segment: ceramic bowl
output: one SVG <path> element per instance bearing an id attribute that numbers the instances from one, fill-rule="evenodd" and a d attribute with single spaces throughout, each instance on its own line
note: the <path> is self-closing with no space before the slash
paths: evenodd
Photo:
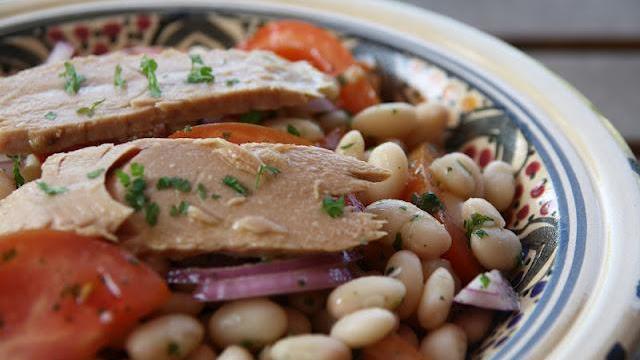
<path id="1" fill-rule="evenodd" d="M 521 312 L 500 316 L 491 334 L 472 351 L 475 358 L 594 358 L 621 359 L 632 355 L 639 336 L 640 282 L 638 226 L 640 208 L 639 167 L 630 151 L 612 127 L 581 95 L 532 59 L 494 38 L 442 16 L 397 3 L 364 1 L 278 1 L 259 2 L 177 1 L 115 1 L 51 7 L 46 1 L 36 3 L 36 9 L 10 3 L 5 10 L 19 15 L 0 20 L 0 70 L 6 74 L 42 63 L 55 41 L 64 40 L 74 45 L 78 54 L 98 54 L 135 45 L 157 45 L 187 49 L 197 46 L 210 48 L 231 47 L 268 20 L 276 18 L 300 18 L 333 29 L 360 59 L 375 65 L 383 79 L 383 99 L 416 102 L 424 100 L 443 102 L 453 109 L 448 150 L 463 150 L 483 167 L 494 158 L 511 163 L 517 171 L 517 196 L 506 215 L 510 228 L 520 236 L 527 257 L 510 279 L 520 295 Z"/>

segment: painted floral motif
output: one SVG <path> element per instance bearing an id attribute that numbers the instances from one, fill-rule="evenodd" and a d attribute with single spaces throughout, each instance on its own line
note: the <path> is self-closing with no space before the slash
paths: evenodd
<path id="1" fill-rule="evenodd" d="M 453 110 L 449 123 L 452 129 L 446 148 L 465 152 L 483 168 L 491 161 L 497 159 L 510 163 L 516 170 L 517 191 L 513 204 L 505 214 L 508 225 L 521 239 L 524 248 L 522 265 L 512 275 L 511 279 L 520 296 L 521 311 L 503 316 L 493 331 L 475 351 L 475 357 L 491 356 L 525 323 L 544 291 L 552 270 L 558 238 L 558 214 L 556 208 L 556 195 L 543 162 L 510 115 L 496 106 L 486 97 L 463 80 L 451 76 L 445 71 L 422 59 L 413 58 L 388 46 L 346 36 L 345 40 L 357 56 L 376 65 L 381 75 L 383 97 L 388 101 L 401 100 L 415 103 L 426 100 L 441 102 Z M 168 12 L 156 13 L 132 13 L 96 17 L 44 25 L 0 36 L 0 74 L 7 74 L 42 63 L 56 42 L 65 41 L 71 44 L 79 55 L 98 54 L 133 46 L 170 46 L 185 50 L 194 47 L 221 48 L 231 47 L 268 19 L 248 14 L 236 14 L 210 11 L 197 13 Z M 620 349 L 614 346 L 608 358 L 619 358 Z"/>

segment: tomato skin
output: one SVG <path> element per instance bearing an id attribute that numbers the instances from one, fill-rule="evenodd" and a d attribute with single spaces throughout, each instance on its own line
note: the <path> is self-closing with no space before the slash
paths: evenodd
<path id="1" fill-rule="evenodd" d="M 342 75 L 350 66 L 359 66 L 350 52 L 335 35 L 324 29 L 303 21 L 293 20 L 280 20 L 268 23 L 256 31 L 254 35 L 240 44 L 239 48 L 246 50 L 254 50 L 258 49 L 271 51 L 291 61 L 305 60 L 319 70 L 333 76 Z M 353 114 L 355 114 L 369 106 L 378 104 L 380 100 L 374 88 L 366 77 L 366 75 L 342 85 L 339 101 L 341 107 Z"/>
<path id="2" fill-rule="evenodd" d="M 362 351 L 362 360 L 428 360 L 422 354 L 407 341 L 398 335 L 394 333 L 374 344 L 366 347 Z"/>
<path id="3" fill-rule="evenodd" d="M 169 136 L 169 138 L 223 138 L 228 141 L 236 144 L 240 144 L 252 142 L 292 144 L 303 145 L 313 145 L 309 140 L 275 129 L 259 125 L 245 123 L 229 122 L 223 123 L 216 123 L 194 126 L 188 131 L 181 130 L 176 132 Z"/>
<path id="4" fill-rule="evenodd" d="M 36 230 L 17 233 L 0 238 L 0 297 L 0 359 L 84 359 L 93 357 L 100 348 L 120 341 L 143 315 L 148 314 L 163 304 L 169 296 L 169 292 L 163 280 L 156 273 L 116 246 L 99 239 L 83 237 L 75 234 L 48 230 Z"/>
<path id="5" fill-rule="evenodd" d="M 444 224 L 452 239 L 451 247 L 442 257 L 450 262 L 453 269 L 464 285 L 471 281 L 480 273 L 484 270 L 471 251 L 469 247 L 467 238 L 464 230 L 457 226 L 447 213 L 446 210 L 441 210 L 433 215 L 443 224 Z M 422 194 L 429 191 L 434 192 L 437 196 L 441 198 L 442 190 L 435 185 L 432 181 L 428 168 L 432 161 L 436 158 L 442 155 L 434 148 L 429 144 L 422 144 L 415 149 L 409 156 L 410 164 L 410 178 L 404 192 L 404 200 L 411 201 L 412 194 Z"/>

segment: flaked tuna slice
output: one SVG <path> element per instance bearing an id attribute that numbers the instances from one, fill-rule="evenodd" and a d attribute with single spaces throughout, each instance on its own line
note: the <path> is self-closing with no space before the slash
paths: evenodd
<path id="1" fill-rule="evenodd" d="M 119 145 L 107 144 L 52 156 L 44 163 L 42 179 L 25 185 L 0 202 L 0 235 L 22 230 L 44 228 L 74 231 L 83 235 L 100 236 L 119 242 L 136 253 L 163 253 L 178 258 L 184 256 L 218 251 L 239 254 L 299 253 L 339 251 L 372 241 L 384 235 L 381 229 L 382 223 L 371 214 L 355 211 L 349 206 L 342 207 L 339 196 L 365 190 L 373 183 L 388 178 L 388 172 L 353 158 L 339 155 L 323 148 L 278 144 L 253 144 L 235 145 L 221 139 L 142 139 Z"/>
<path id="2" fill-rule="evenodd" d="M 158 83 L 159 97 L 153 97 L 149 89 L 149 80 L 140 65 L 144 55 L 131 55 L 119 52 L 101 56 L 76 57 L 69 61 L 74 69 L 67 69 L 63 62 L 41 65 L 0 80 L 0 153 L 51 153 L 87 145 L 108 142 L 120 142 L 142 137 L 165 136 L 171 131 L 201 119 L 256 110 L 277 109 L 286 106 L 300 106 L 315 98 L 336 96 L 337 88 L 333 79 L 319 72 L 305 62 L 289 62 L 269 52 L 259 51 L 247 52 L 236 50 L 212 50 L 200 55 L 201 63 L 194 63 L 188 54 L 174 50 L 167 50 L 148 56 L 158 64 L 154 72 Z M 205 78 L 188 81 L 189 73 L 204 66 L 211 67 L 212 82 Z M 75 94 L 73 84 L 79 85 Z M 122 70 L 116 75 L 117 68 Z"/>

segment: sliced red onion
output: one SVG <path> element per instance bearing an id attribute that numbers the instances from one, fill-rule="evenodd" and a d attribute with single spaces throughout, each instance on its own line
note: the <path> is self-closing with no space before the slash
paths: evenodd
<path id="1" fill-rule="evenodd" d="M 517 295 L 509 283 L 498 270 L 494 270 L 479 275 L 475 278 L 455 296 L 454 302 L 483 308 L 504 311 L 516 311 L 520 309 L 520 306 Z"/>
<path id="2" fill-rule="evenodd" d="M 196 268 L 174 269 L 167 274 L 167 281 L 172 284 L 200 284 L 208 280 L 213 280 L 226 279 L 243 276 L 259 275 L 260 274 L 285 272 L 327 265 L 338 266 L 352 262 L 360 259 L 361 255 L 354 251 L 344 251 L 340 253 L 325 254 L 304 256 L 292 259 L 284 260 L 276 260 L 269 262 L 245 265 L 211 268 Z"/>
<path id="3" fill-rule="evenodd" d="M 0 171 L 2 171 L 8 174 L 11 174 L 13 170 L 13 163 L 12 159 L 11 159 L 5 155 L 0 154 Z"/>
<path id="4" fill-rule="evenodd" d="M 338 109 L 337 108 L 334 103 L 329 100 L 325 98 L 319 98 L 313 99 L 300 108 L 305 111 L 313 114 L 318 113 L 323 113 L 331 111 Z"/>
<path id="5" fill-rule="evenodd" d="M 46 61 L 45 60 L 45 64 L 68 60 L 73 56 L 75 50 L 73 46 L 68 43 L 60 41 L 55 44 Z"/>
<path id="6" fill-rule="evenodd" d="M 222 301 L 262 296 L 266 296 L 332 288 L 350 280 L 354 277 L 351 271 L 344 266 L 323 265 L 292 271 L 249 275 L 222 279 L 209 278 L 199 285 L 194 294 L 194 298 L 201 301 Z"/>
<path id="7" fill-rule="evenodd" d="M 357 212 L 364 212 L 365 207 L 357 198 L 354 194 L 350 193 L 345 196 L 346 203 L 349 205 L 353 206 L 354 210 Z"/>

